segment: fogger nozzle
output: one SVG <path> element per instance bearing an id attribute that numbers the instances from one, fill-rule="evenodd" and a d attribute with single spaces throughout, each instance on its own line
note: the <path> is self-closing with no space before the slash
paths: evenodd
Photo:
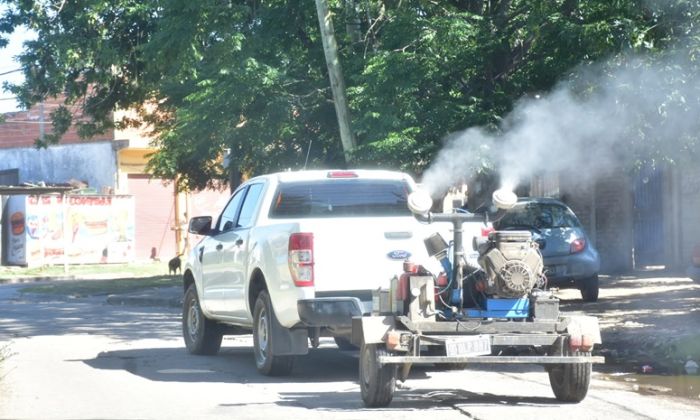
<path id="1" fill-rule="evenodd" d="M 449 246 L 442 236 L 438 233 L 435 233 L 423 240 L 429 256 L 434 257 L 439 261 L 450 279 L 452 275 L 452 267 L 448 255 Z"/>

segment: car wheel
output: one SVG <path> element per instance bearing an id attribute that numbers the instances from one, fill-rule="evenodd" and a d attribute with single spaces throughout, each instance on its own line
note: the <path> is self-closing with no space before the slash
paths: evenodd
<path id="1" fill-rule="evenodd" d="M 270 299 L 267 291 L 263 290 L 259 294 L 254 307 L 254 317 L 253 332 L 254 350 L 256 365 L 259 372 L 267 376 L 284 376 L 289 374 L 293 369 L 294 356 L 277 356 L 273 354 L 274 345 L 273 347 L 274 334 L 272 334 L 272 324 L 274 315 Z"/>
<path id="2" fill-rule="evenodd" d="M 588 302 L 595 302 L 598 300 L 599 292 L 599 279 L 597 273 L 591 277 L 585 280 L 582 284 L 581 289 L 580 289 L 583 301 Z"/>
<path id="3" fill-rule="evenodd" d="M 219 351 L 223 337 L 223 333 L 221 327 L 216 322 L 209 319 L 202 312 L 195 285 L 193 283 L 186 291 L 183 303 L 182 328 L 184 340 L 189 353 L 199 355 L 214 355 Z"/>

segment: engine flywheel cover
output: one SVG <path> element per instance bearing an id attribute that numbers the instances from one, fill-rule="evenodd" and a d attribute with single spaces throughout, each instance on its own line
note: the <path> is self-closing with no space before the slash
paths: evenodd
<path id="1" fill-rule="evenodd" d="M 535 285 L 535 277 L 529 266 L 520 260 L 509 260 L 501 268 L 499 275 L 501 282 L 501 293 L 513 297 L 519 297 L 528 292 Z"/>

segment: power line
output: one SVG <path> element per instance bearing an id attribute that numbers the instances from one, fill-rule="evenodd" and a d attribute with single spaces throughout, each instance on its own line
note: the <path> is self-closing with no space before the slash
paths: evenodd
<path id="1" fill-rule="evenodd" d="M 2 76 L 14 73 L 21 71 L 22 71 L 22 68 L 18 68 L 16 69 L 15 69 L 0 73 L 0 76 Z"/>

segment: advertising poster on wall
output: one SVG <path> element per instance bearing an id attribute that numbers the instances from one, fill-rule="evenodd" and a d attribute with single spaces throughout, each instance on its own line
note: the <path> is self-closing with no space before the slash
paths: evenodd
<path id="1" fill-rule="evenodd" d="M 64 198 L 58 195 L 42 195 L 40 196 L 14 196 L 10 201 L 10 249 L 8 253 L 8 263 L 20 265 L 46 265 L 67 263 L 72 264 L 128 262 L 134 259 L 134 204 L 132 196 L 68 195 Z"/>
<path id="2" fill-rule="evenodd" d="M 26 200 L 24 196 L 13 196 L 9 198 L 7 205 L 8 219 L 6 231 L 9 236 L 8 242 L 7 257 L 8 263 L 18 265 L 27 265 L 26 250 L 26 238 L 25 215 L 25 208 Z"/>

